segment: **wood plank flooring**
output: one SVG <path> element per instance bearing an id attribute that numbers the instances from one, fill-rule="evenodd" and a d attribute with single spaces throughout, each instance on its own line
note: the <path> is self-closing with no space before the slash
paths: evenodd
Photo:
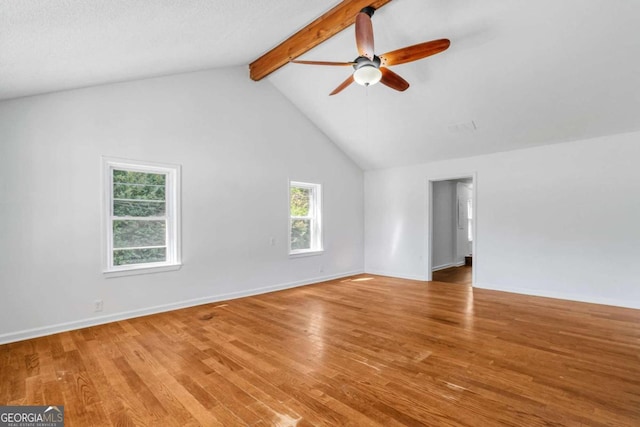
<path id="1" fill-rule="evenodd" d="M 472 285 L 472 266 L 460 266 L 458 267 L 452 267 L 432 272 L 432 277 L 434 281 L 467 285 L 469 286 Z"/>
<path id="2" fill-rule="evenodd" d="M 150 316 L 0 346 L 0 405 L 64 404 L 67 426 L 115 425 L 186 426 L 348 425 L 361 426 L 640 426 L 640 311 L 518 295 L 434 282 L 423 282 L 363 275 L 357 277 Z"/>

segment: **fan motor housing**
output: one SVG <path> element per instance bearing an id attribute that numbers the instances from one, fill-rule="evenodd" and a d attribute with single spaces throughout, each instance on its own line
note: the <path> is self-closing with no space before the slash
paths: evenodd
<path id="1" fill-rule="evenodd" d="M 376 55 L 375 54 L 373 60 L 370 59 L 366 57 L 362 56 L 359 57 L 354 60 L 355 64 L 354 63 L 353 67 L 356 71 L 364 66 L 374 66 L 375 68 L 379 68 L 381 64 L 381 62 L 380 58 Z"/>

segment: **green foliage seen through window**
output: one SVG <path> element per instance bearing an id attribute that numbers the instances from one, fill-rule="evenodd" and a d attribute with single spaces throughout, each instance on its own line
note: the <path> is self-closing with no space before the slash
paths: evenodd
<path id="1" fill-rule="evenodd" d="M 113 170 L 113 217 L 126 217 L 130 219 L 114 220 L 113 225 L 113 259 L 114 265 L 120 265 L 155 262 L 161 262 L 166 260 L 166 247 L 152 248 L 148 246 L 166 246 L 166 222 L 164 218 L 166 211 L 166 175 L 122 170 Z"/>
<path id="2" fill-rule="evenodd" d="M 291 225 L 291 250 L 309 249 L 311 245 L 311 225 L 309 219 L 293 219 Z M 290 213 L 292 217 L 304 217 L 309 215 L 310 203 L 311 194 L 312 190 L 308 188 L 296 187 L 290 187 Z"/>

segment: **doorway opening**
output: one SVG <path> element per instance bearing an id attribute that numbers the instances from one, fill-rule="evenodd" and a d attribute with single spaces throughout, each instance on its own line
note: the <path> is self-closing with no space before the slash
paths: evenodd
<path id="1" fill-rule="evenodd" d="M 428 221 L 427 252 L 427 279 L 431 280 L 472 286 L 475 282 L 476 236 L 476 173 L 433 178 L 428 179 L 428 207 L 427 211 Z"/>

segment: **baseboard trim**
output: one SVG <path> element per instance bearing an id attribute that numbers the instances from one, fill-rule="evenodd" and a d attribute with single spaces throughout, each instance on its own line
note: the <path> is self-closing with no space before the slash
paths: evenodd
<path id="1" fill-rule="evenodd" d="M 384 276 L 398 278 L 407 279 L 411 280 L 426 281 L 426 276 L 411 275 L 407 275 L 398 273 L 381 270 L 375 270 L 365 269 L 365 274 L 368 274 Z"/>
<path id="2" fill-rule="evenodd" d="M 230 300 L 273 292 L 292 288 L 305 286 L 327 281 L 348 277 L 364 273 L 363 269 L 331 275 L 318 277 L 248 290 L 209 296 L 135 310 L 117 313 L 75 321 L 68 322 L 42 327 L 7 333 L 0 335 L 0 345 L 54 334 L 123 320 L 206 304 Z"/>
<path id="3" fill-rule="evenodd" d="M 465 262 L 463 261 L 461 262 L 459 262 L 449 263 L 433 267 L 432 268 L 432 272 L 454 267 L 459 267 L 465 265 Z"/>
<path id="4" fill-rule="evenodd" d="M 597 296 L 589 296 L 585 297 L 584 295 L 562 292 L 524 288 L 515 288 L 483 283 L 477 283 L 473 285 L 476 288 L 527 295 L 543 297 L 595 304 L 621 307 L 635 309 L 640 309 L 640 301 L 633 301 L 599 297 Z"/>

